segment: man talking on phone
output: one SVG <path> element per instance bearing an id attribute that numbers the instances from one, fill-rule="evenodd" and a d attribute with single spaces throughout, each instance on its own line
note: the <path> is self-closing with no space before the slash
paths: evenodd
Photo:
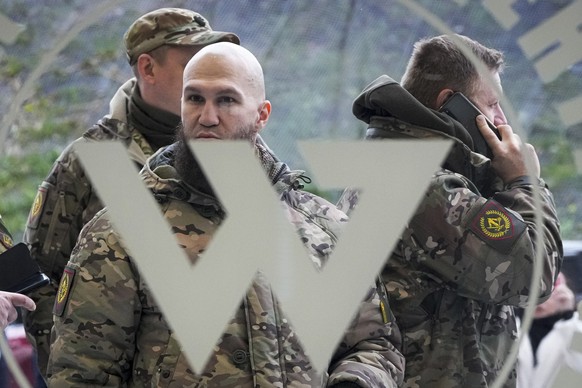
<path id="1" fill-rule="evenodd" d="M 445 35 L 417 41 L 401 84 L 384 75 L 371 82 L 354 101 L 353 112 L 357 118 L 369 124 L 365 138 L 452 139 L 450 153 L 432 178 L 427 192 L 401 235 L 382 272 L 382 278 L 387 287 L 392 308 L 403 337 L 403 353 L 406 363 L 404 387 L 488 387 L 496 380 L 517 337 L 514 308 L 548 299 L 560 268 L 563 255 L 559 224 L 552 195 L 540 175 L 540 165 L 533 146 L 524 143 L 508 124 L 499 102 L 501 91 L 500 75 L 504 62 L 502 53 L 461 35 Z M 491 158 L 476 151 L 474 139 L 462 124 L 439 109 L 456 92 L 462 93 L 482 113 L 474 118 L 477 128 L 491 150 Z M 539 292 L 529 296 L 534 262 L 539 256 L 543 262 Z M 358 192 L 348 188 L 340 198 L 339 207 L 346 212 L 357 205 Z M 465 52 L 471 52 L 484 66 L 487 74 L 481 74 Z M 514 368 L 502 386 L 515 388 L 516 376 Z M 495 126 L 499 136 L 487 125 L 486 118 Z M 539 203 L 533 197 L 539 192 Z M 535 223 L 541 215 L 541 224 Z"/>

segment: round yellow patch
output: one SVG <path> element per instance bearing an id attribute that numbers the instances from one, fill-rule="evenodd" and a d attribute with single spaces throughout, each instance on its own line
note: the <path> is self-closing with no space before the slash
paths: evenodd
<path id="1" fill-rule="evenodd" d="M 34 200 L 31 213 L 33 217 L 38 215 L 40 211 L 42 208 L 43 199 L 43 195 L 42 191 L 38 191 L 36 196 Z"/>
<path id="2" fill-rule="evenodd" d="M 3 245 L 8 248 L 12 246 L 13 244 L 13 242 L 10 236 L 6 234 L 2 234 Z"/>
<path id="3" fill-rule="evenodd" d="M 484 234 L 490 238 L 495 239 L 502 238 L 508 234 L 511 228 L 511 224 L 510 220 L 508 216 L 502 212 L 494 209 L 486 210 L 485 215 L 480 218 L 480 226 L 481 230 Z"/>
<path id="4" fill-rule="evenodd" d="M 68 274 L 65 274 L 62 279 L 59 288 L 57 298 L 57 303 L 62 303 L 65 299 L 68 293 L 69 287 L 70 286 L 69 282 L 69 278 Z"/>

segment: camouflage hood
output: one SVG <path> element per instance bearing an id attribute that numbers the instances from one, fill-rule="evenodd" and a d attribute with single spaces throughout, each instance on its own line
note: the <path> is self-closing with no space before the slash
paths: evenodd
<path id="1" fill-rule="evenodd" d="M 110 101 L 108 117 L 127 123 L 127 119 L 128 111 L 127 106 L 132 94 L 135 87 L 137 83 L 135 78 L 131 78 L 122 85 L 118 89 Z"/>
<path id="2" fill-rule="evenodd" d="M 435 136 L 452 138 L 466 145 L 469 149 L 473 149 L 473 143 L 469 134 L 461 124 L 455 121 L 445 114 L 429 109 L 422 104 L 397 82 L 388 76 L 382 75 L 367 86 L 354 101 L 352 111 L 356 117 L 370 125 L 366 135 L 368 138 L 375 137 L 393 137 L 380 133 L 387 128 L 376 128 L 377 119 L 393 118 L 404 122 L 416 127 L 405 131 L 403 135 L 407 137 L 424 137 Z M 426 135 L 421 134 L 426 131 Z"/>
<path id="3" fill-rule="evenodd" d="M 129 123 L 128 116 L 129 112 L 128 107 L 131 96 L 137 86 L 135 78 L 131 78 L 122 85 L 116 92 L 110 102 L 110 109 L 108 114 L 101 119 L 87 131 L 83 135 L 84 138 L 95 141 L 108 140 L 116 140 L 120 141 L 124 144 L 131 159 L 135 161 L 140 168 L 150 155 L 154 154 L 154 150 L 140 131 Z"/>
<path id="4" fill-rule="evenodd" d="M 108 140 L 114 139 L 122 141 L 127 146 L 131 143 L 133 130 L 128 126 L 128 111 L 127 106 L 136 83 L 136 78 L 131 78 L 122 85 L 118 89 L 110 101 L 108 114 L 101 119 L 82 136 L 88 139 L 98 141 L 107 139 Z"/>
<path id="5" fill-rule="evenodd" d="M 487 186 L 492 178 L 490 174 L 490 160 L 479 154 L 473 152 L 473 142 L 468 132 L 462 125 L 445 114 L 428 108 L 423 105 L 398 83 L 388 76 L 382 75 L 367 86 L 354 101 L 352 111 L 355 116 L 369 125 L 366 134 L 366 139 L 381 138 L 417 138 L 421 139 L 436 138 L 448 138 L 454 141 L 452 148 L 442 167 L 454 172 L 461 174 L 476 182 L 479 188 Z"/>
<path id="6" fill-rule="evenodd" d="M 177 144 L 175 143 L 159 150 L 149 158 L 140 173 L 146 184 L 154 193 L 157 200 L 161 201 L 174 199 L 188 202 L 197 208 L 206 208 L 207 211 L 212 209 L 217 214 L 222 217 L 223 213 L 220 204 L 216 198 L 202 192 L 181 180 L 174 166 L 175 151 Z M 303 183 L 311 181 L 301 170 L 290 170 L 288 166 L 277 158 L 259 136 L 255 145 L 255 150 L 267 174 L 269 180 L 279 194 L 286 190 L 303 188 Z"/>
<path id="7" fill-rule="evenodd" d="M 480 154 L 473 152 L 473 141 L 465 128 L 458 122 L 445 114 L 426 107 L 422 104 L 396 81 L 386 75 L 382 75 L 367 86 L 354 101 L 352 111 L 357 118 L 368 124 L 366 139 L 383 138 L 403 139 L 408 138 L 428 139 L 433 138 L 453 139 L 454 143 L 442 167 L 471 179 L 482 193 L 486 194 L 490 191 L 499 189 L 500 182 L 493 173 L 490 160 Z"/>

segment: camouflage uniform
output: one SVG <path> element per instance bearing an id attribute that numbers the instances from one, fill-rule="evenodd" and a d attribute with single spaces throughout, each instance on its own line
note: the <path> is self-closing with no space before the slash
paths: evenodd
<path id="1" fill-rule="evenodd" d="M 199 387 L 314 387 L 350 382 L 362 387 L 396 387 L 403 375 L 403 357 L 396 348 L 400 346 L 399 332 L 390 319 L 382 319 L 380 302 L 385 305 L 386 298 L 380 299 L 377 288 L 373 287 L 333 358 L 328 373 L 323 378 L 316 375 L 277 303 L 267 280 L 262 274 L 258 276 L 243 301 L 202 374 L 194 375 L 181 351 L 180 345 L 161 314 L 160 309 L 123 246 L 118 235 L 112 230 L 106 209 L 97 215 L 84 229 L 65 271 L 59 293 L 69 294 L 67 303 L 55 306 L 54 342 L 49 363 L 49 381 L 51 386 L 62 387 L 74 385 Z M 183 184 L 172 167 L 174 145 L 155 154 L 141 172 L 148 187 L 152 190 L 176 236 L 192 261 L 196 261 L 223 220 L 224 214 L 217 200 Z M 320 267 L 330 254 L 342 223 L 347 221 L 345 214 L 326 201 L 301 190 L 302 172 L 290 170 L 258 143 L 257 151 L 288 212 L 316 264 Z"/>
<path id="2" fill-rule="evenodd" d="M 103 207 L 70 145 L 63 151 L 46 180 L 41 184 L 30 212 L 24 239 L 43 272 L 51 278 L 52 283 L 30 295 L 37 305 L 36 311 L 25 313 L 25 327 L 29 340 L 37 348 L 40 371 L 44 374 L 48 358 L 50 332 L 52 325 L 52 309 L 59 280 L 82 227 Z M 213 30 L 207 20 L 200 14 L 187 9 L 173 8 L 160 8 L 141 16 L 130 26 L 124 36 L 127 60 L 133 66 L 141 54 L 150 52 L 164 45 L 179 46 L 201 46 L 221 41 L 227 41 L 237 44 L 241 43 L 239 37 L 233 33 Z M 155 147 L 149 144 L 144 135 L 146 130 L 160 131 L 160 124 L 172 126 L 180 121 L 174 114 L 176 123 L 167 122 L 169 113 L 145 104 L 145 115 L 159 118 L 151 123 L 132 124 L 136 118 L 128 109 L 136 92 L 136 79 L 131 79 L 121 86 L 111 101 L 109 114 L 85 133 L 79 141 L 117 140 L 124 143 L 130 156 L 140 169 L 157 147 L 170 144 L 173 140 L 172 135 L 168 141 L 164 139 Z"/>
<path id="3" fill-rule="evenodd" d="M 44 273 L 51 278 L 51 283 L 29 294 L 38 306 L 34 312 L 24 312 L 24 322 L 28 337 L 32 344 L 36 345 L 40 369 L 44 376 L 47 364 L 50 341 L 50 333 L 53 323 L 52 311 L 59 280 L 82 228 L 103 206 L 76 155 L 72 150 L 74 143 L 85 141 L 118 140 L 124 143 L 130 156 L 140 167 L 154 151 L 137 129 L 127 124 L 127 115 L 126 106 L 136 82 L 132 79 L 123 85 L 117 92 L 111 102 L 111 113 L 96 124 L 63 151 L 53 166 L 52 170 L 40 186 L 30 212 L 23 240 L 28 244 L 32 256 L 37 262 Z"/>
<path id="4" fill-rule="evenodd" d="M 13 246 L 13 241 L 11 236 L 9 232 L 3 223 L 1 215 L 0 216 L 0 253 L 2 253 L 9 249 Z"/>
<path id="5" fill-rule="evenodd" d="M 441 169 L 436 172 L 423 199 L 410 220 L 381 274 L 388 289 L 390 303 L 402 335 L 404 356 L 406 360 L 404 387 L 485 387 L 495 380 L 517 336 L 514 306 L 523 307 L 527 304 L 533 270 L 533 259 L 540 248 L 543 252 L 543 271 L 539 296 L 543 300 L 548 297 L 561 265 L 562 253 L 559 225 L 552 196 L 543 181 L 523 176 L 503 187 L 498 178 L 491 174 L 490 160 L 470 151 L 472 141 L 462 126 L 443 114 L 427 109 L 389 77 L 383 75 L 367 87 L 354 102 L 353 113 L 368 124 L 367 138 L 385 138 L 454 139 L 454 144 Z M 337 205 L 346 211 L 355 207 L 358 195 L 355 190 L 346 190 Z M 533 196 L 536 188 L 541 197 L 541 207 L 536 209 Z M 516 376 L 513 370 L 504 386 L 513 388 Z M 535 226 L 536 210 L 542 214 L 541 228 Z M 542 234 L 542 245 L 536 245 L 536 236 Z"/>

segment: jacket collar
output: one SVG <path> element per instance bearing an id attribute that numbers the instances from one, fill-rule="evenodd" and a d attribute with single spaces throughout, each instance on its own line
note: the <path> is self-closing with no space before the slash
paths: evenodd
<path id="1" fill-rule="evenodd" d="M 149 158 L 140 173 L 148 188 L 152 190 L 158 200 L 167 200 L 171 199 L 190 202 L 194 206 L 210 207 L 222 213 L 220 204 L 217 199 L 200 191 L 181 180 L 174 166 L 174 159 L 176 143 L 173 144 L 162 148 Z M 255 151 L 271 183 L 279 194 L 286 190 L 303 188 L 302 182 L 309 182 L 309 178 L 305 176 L 303 170 L 291 170 L 285 163 L 281 162 L 262 140 L 258 139 L 255 145 Z"/>

